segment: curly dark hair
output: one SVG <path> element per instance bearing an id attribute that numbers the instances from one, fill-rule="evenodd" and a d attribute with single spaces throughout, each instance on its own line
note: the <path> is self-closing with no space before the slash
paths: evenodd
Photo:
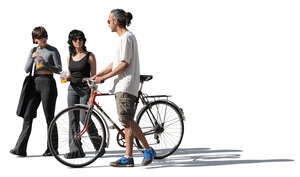
<path id="1" fill-rule="evenodd" d="M 87 52 L 86 45 L 85 47 L 86 39 L 84 33 L 82 31 L 74 29 L 75 30 L 72 30 L 69 34 L 68 41 L 69 47 L 69 51 L 70 55 L 74 56 L 75 54 L 76 56 L 76 51 L 74 46 L 73 45 L 72 40 L 77 39 L 75 38 L 79 38 L 83 40 L 83 45 L 82 49 L 86 52 Z"/>

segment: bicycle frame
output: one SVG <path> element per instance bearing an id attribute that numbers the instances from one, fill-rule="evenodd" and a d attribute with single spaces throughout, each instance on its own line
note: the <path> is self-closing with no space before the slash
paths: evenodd
<path id="1" fill-rule="evenodd" d="M 96 102 L 96 97 L 114 95 L 116 94 L 102 93 L 97 89 L 96 79 L 82 79 L 86 81 L 92 92 L 90 99 L 88 104 L 77 104 L 61 111 L 50 124 L 48 134 L 49 148 L 57 160 L 66 165 L 72 167 L 81 167 L 91 163 L 103 155 L 103 148 L 108 148 L 110 141 L 110 129 L 117 129 L 117 135 L 116 139 L 119 146 L 126 147 L 125 128 L 119 123 L 119 127 L 104 110 L 100 104 Z M 141 83 L 134 108 L 136 110 L 140 101 L 142 103 L 135 115 L 133 121 L 135 121 L 140 128 L 150 146 L 154 148 L 156 151 L 155 159 L 162 159 L 174 153 L 181 143 L 184 131 L 184 126 L 183 121 L 185 120 L 183 110 L 174 103 L 169 100 L 169 95 L 148 95 L 142 92 L 143 81 L 148 81 L 152 79 L 152 75 L 141 75 L 140 83 Z M 92 159 L 86 161 L 81 159 L 77 162 L 72 160 L 68 161 L 71 150 L 70 140 L 76 144 L 74 145 L 85 147 L 84 149 L 80 150 L 80 157 L 85 158 L 87 157 Z M 64 138 L 58 142 L 62 142 L 56 150 L 54 145 L 56 145 L 52 138 L 53 132 L 58 129 L 56 123 L 58 123 L 60 128 L 59 132 L 65 133 L 65 136 L 57 136 Z M 133 138 L 133 147 L 136 147 L 138 151 L 143 152 L 145 143 L 136 137 Z M 76 133 L 69 131 L 76 127 Z M 97 155 L 95 156 L 84 156 L 87 154 Z M 76 122 L 73 123 L 74 118 L 76 118 Z M 61 154 L 57 153 L 58 148 Z M 68 122 L 68 116 L 69 118 L 69 125 Z"/>
<path id="2" fill-rule="evenodd" d="M 90 115 L 92 111 L 94 111 L 98 114 L 99 114 L 103 121 L 107 130 L 106 130 L 108 137 L 107 142 L 107 146 L 108 148 L 110 134 L 108 130 L 108 127 L 106 122 L 102 115 L 107 118 L 114 128 L 116 128 L 123 138 L 125 138 L 125 134 L 121 128 L 109 117 L 99 104 L 95 101 L 96 99 L 96 97 L 103 96 L 111 96 L 115 94 L 103 93 L 97 93 L 97 87 L 95 87 L 95 89 L 91 97 L 92 97 L 91 101 L 92 102 L 87 105 L 81 105 L 85 107 L 89 106 L 88 107 L 88 110 L 87 119 L 85 120 L 84 127 L 78 134 L 77 137 L 80 137 L 87 131 L 88 127 L 88 123 L 90 119 Z M 139 90 L 138 93 L 138 98 L 136 102 L 136 109 L 140 99 L 141 101 L 144 106 L 144 109 L 150 103 L 148 99 L 149 98 L 159 98 L 163 97 L 167 98 L 171 96 L 167 95 L 154 95 L 150 96 L 144 95 L 142 91 L 143 84 L 142 82 Z M 155 117 L 152 112 L 151 110 L 146 112 L 153 126 L 157 126 L 158 124 L 157 120 L 153 117 Z M 95 105 L 97 109 L 93 109 Z M 96 110 L 98 110 L 102 113 L 100 113 Z"/>
<path id="3" fill-rule="evenodd" d="M 87 131 L 88 127 L 88 123 L 90 119 L 90 116 L 89 116 L 92 111 L 95 111 L 102 119 L 105 125 L 106 129 L 107 136 L 107 140 L 106 147 L 108 147 L 110 139 L 110 134 L 108 130 L 109 129 L 105 119 L 108 119 L 110 123 L 111 123 L 113 127 L 117 129 L 120 134 L 124 137 L 125 137 L 125 133 L 122 130 L 106 113 L 96 101 L 96 97 L 103 96 L 111 96 L 115 94 L 103 93 L 98 93 L 94 92 L 92 95 L 92 98 L 91 103 L 90 103 L 87 105 L 82 105 L 80 106 L 88 107 L 88 110 L 87 119 L 85 120 L 84 127 L 77 135 L 77 137 L 80 137 Z M 97 109 L 94 109 L 94 107 L 95 105 Z M 100 113 L 96 110 L 98 110 L 102 113 Z M 103 114 L 105 118 L 102 116 Z"/>

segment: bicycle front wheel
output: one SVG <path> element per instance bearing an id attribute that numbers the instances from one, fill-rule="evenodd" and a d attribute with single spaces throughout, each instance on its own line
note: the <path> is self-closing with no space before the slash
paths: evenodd
<path id="1" fill-rule="evenodd" d="M 184 129 L 183 118 L 181 113 L 177 106 L 170 102 L 166 100 L 158 100 L 151 103 L 142 109 L 139 113 L 137 117 L 137 123 L 140 127 L 149 145 L 155 150 L 156 154 L 155 159 L 161 159 L 166 157 L 172 154 L 179 146 L 181 142 L 183 137 Z M 142 144 L 136 139 L 137 146 L 142 149 Z"/>
<path id="2" fill-rule="evenodd" d="M 53 120 L 50 125 L 48 133 L 48 144 L 51 151 L 55 158 L 61 163 L 70 167 L 82 167 L 88 165 L 94 161 L 103 154 L 104 147 L 106 138 L 106 134 L 105 127 L 102 121 L 99 116 L 95 112 L 91 110 L 89 115 L 88 113 L 89 109 L 86 107 L 77 105 L 77 106 L 70 107 L 60 112 Z"/>

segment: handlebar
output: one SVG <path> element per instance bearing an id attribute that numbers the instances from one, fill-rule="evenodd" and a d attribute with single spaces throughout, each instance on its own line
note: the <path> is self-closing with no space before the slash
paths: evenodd
<path id="1" fill-rule="evenodd" d="M 96 85 L 96 79 L 83 78 L 83 82 L 87 82 L 88 86 L 91 87 Z"/>
<path id="2" fill-rule="evenodd" d="M 87 82 L 88 86 L 91 88 L 96 88 L 97 84 L 96 83 L 96 79 L 83 78 L 83 82 Z M 100 82 L 103 83 L 104 83 L 104 81 Z"/>

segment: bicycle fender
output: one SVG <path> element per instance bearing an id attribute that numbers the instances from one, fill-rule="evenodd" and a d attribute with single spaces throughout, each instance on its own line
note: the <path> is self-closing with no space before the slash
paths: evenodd
<path id="1" fill-rule="evenodd" d="M 170 104 L 175 107 L 176 111 L 180 114 L 180 118 L 185 121 L 186 119 L 184 115 L 183 109 L 179 107 L 173 102 L 169 100 L 165 99 L 161 99 L 161 100 L 150 101 L 147 105 L 143 106 L 137 115 L 136 118 L 139 117 L 142 112 L 146 109 L 151 106 L 156 102 L 166 102 Z"/>
<path id="2" fill-rule="evenodd" d="M 166 101 L 173 105 L 173 106 L 177 108 L 177 109 L 181 114 L 182 118 L 181 116 L 182 120 L 186 121 L 184 120 L 186 120 L 186 117 L 185 117 L 183 109 L 177 105 L 173 102 L 169 100 L 164 100 Z"/>

